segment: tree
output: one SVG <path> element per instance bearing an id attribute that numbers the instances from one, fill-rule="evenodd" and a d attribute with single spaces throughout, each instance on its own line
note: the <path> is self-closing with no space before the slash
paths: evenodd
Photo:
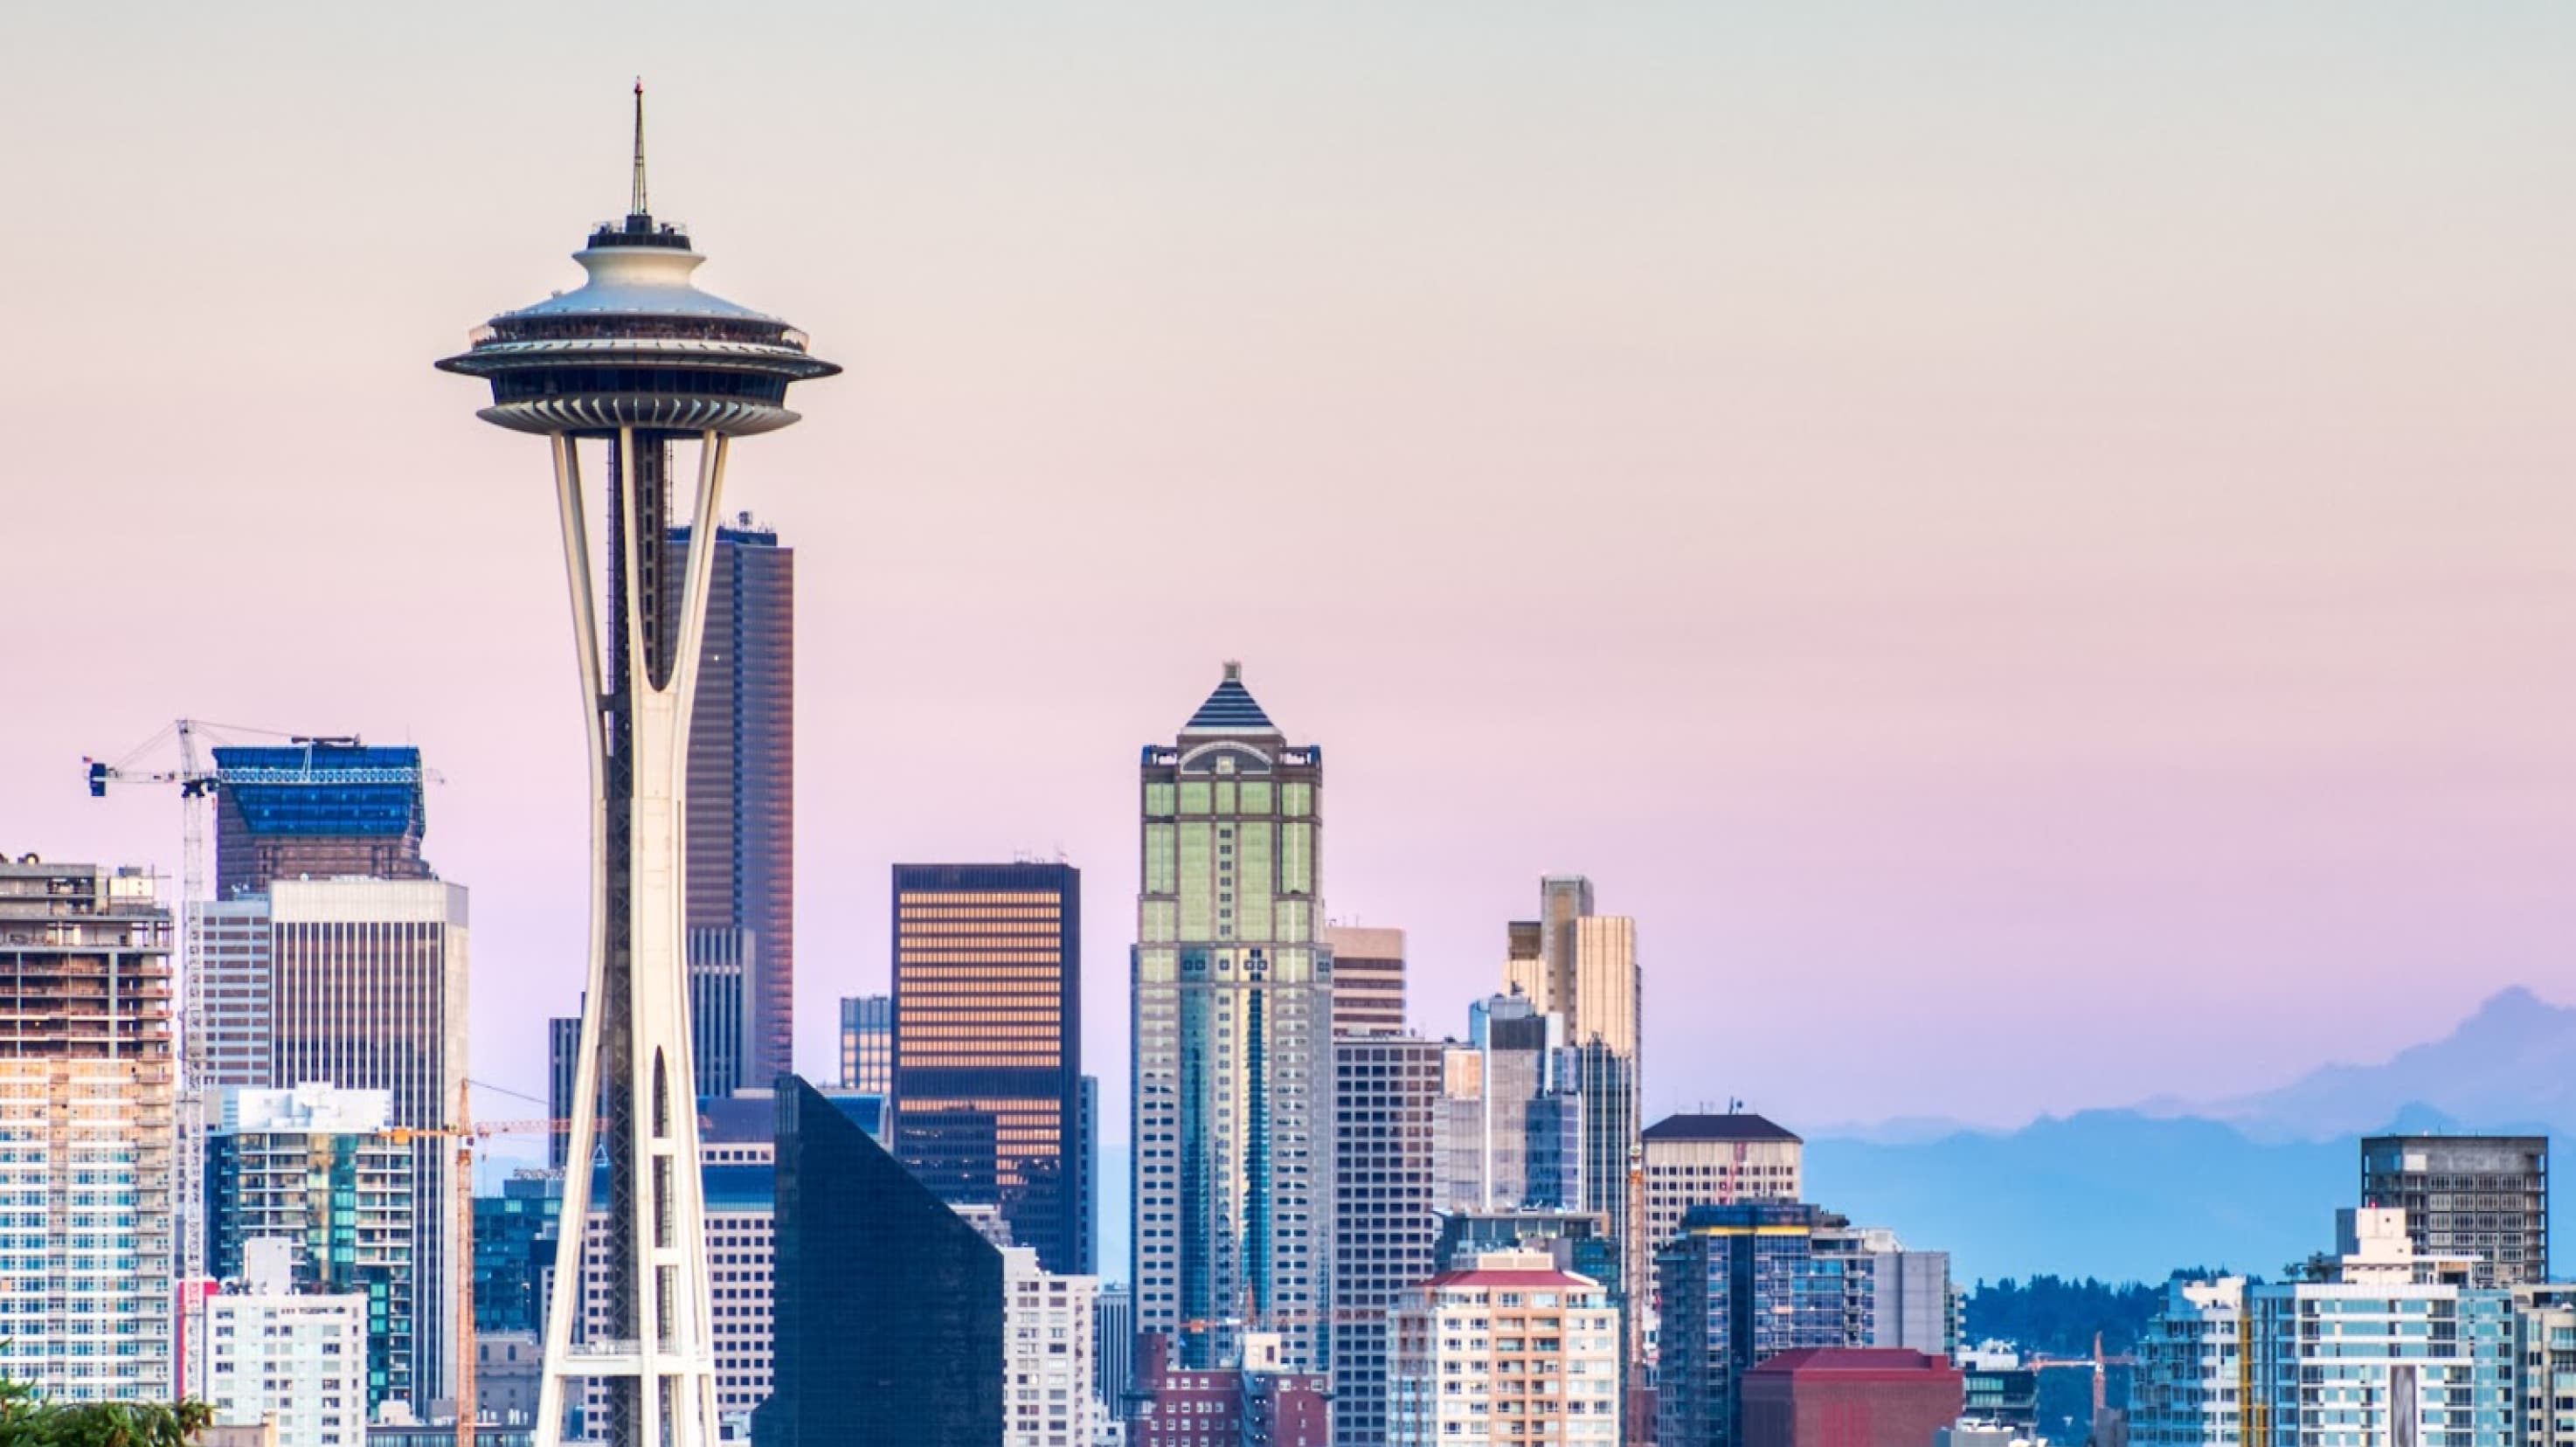
<path id="1" fill-rule="evenodd" d="M 212 1408 L 204 1402 L 44 1404 L 29 1384 L 0 1376 L 0 1447 L 183 1447 L 212 1420 Z"/>

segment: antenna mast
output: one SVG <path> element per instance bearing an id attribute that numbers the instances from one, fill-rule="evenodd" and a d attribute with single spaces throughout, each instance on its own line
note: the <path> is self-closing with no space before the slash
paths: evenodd
<path id="1" fill-rule="evenodd" d="M 644 89 L 639 76 L 634 85 L 635 108 L 633 170 L 630 215 L 648 215 L 644 129 Z"/>

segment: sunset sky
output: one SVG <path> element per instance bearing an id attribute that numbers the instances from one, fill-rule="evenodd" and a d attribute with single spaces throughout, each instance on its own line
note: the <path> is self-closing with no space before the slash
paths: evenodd
<path id="1" fill-rule="evenodd" d="M 0 850 L 179 868 L 178 807 L 166 791 L 88 800 L 80 757 L 121 754 L 177 715 L 421 745 L 437 769 L 427 854 L 473 894 L 475 1076 L 543 1093 L 543 1016 L 572 1009 L 586 927 L 581 736 L 544 446 L 476 422 L 477 388 L 429 368 L 484 317 L 578 282 L 567 253 L 625 202 L 628 85 L 648 84 L 655 211 L 691 225 L 709 290 L 792 319 L 848 374 L 800 390 L 803 426 L 737 448 L 732 492 L 799 553 L 799 1058 L 829 1075 L 835 997 L 884 987 L 889 864 L 1061 851 L 1086 871 L 1089 1066 L 1122 1103 L 1137 745 L 1171 736 L 1233 657 L 1275 720 L 1327 752 L 1325 887 L 1333 915 L 1411 930 L 1415 1024 L 1457 1033 L 1545 872 L 1583 872 L 1641 928 L 1650 1113 L 1736 1096 L 1795 1126 L 1928 1113 L 1999 1122 L 2159 1093 L 2218 1096 L 2429 1037 L 2507 983 L 2576 1002 L 2576 6 L 2471 4 L 1425 4 L 36 6 L 12 14 L 0 52 L 0 264 L 13 281 L 0 360 L 8 706 L 0 709 Z"/>

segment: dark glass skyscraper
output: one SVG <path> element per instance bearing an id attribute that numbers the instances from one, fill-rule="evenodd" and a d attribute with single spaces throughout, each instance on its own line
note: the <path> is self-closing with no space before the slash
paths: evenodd
<path id="1" fill-rule="evenodd" d="M 704 972 L 703 960 L 739 960 L 757 965 L 742 974 L 743 1018 L 693 1026 L 697 1060 L 740 1058 L 740 1069 L 724 1086 L 763 1082 L 792 1069 L 793 1014 L 794 552 L 779 545 L 777 534 L 744 513 L 718 528 L 688 747 L 684 924 L 694 973 Z M 663 577 L 675 613 L 690 530 L 671 529 Z M 702 939 L 710 931 L 741 931 L 752 938 L 722 946 Z"/>
<path id="2" fill-rule="evenodd" d="M 835 1104 L 794 1076 L 777 1085 L 773 1290 L 775 1350 L 772 1396 L 754 1415 L 756 1447 L 992 1447 L 1003 1438 L 1003 1267 L 1000 1253 L 920 1183 Z"/>
<path id="3" fill-rule="evenodd" d="M 893 1084 L 896 1155 L 947 1202 L 998 1204 L 1015 1243 L 1035 1249 L 1043 1269 L 1064 1274 L 1086 1270 L 1080 1148 L 1080 872 L 1062 863 L 896 865 L 893 877 Z"/>

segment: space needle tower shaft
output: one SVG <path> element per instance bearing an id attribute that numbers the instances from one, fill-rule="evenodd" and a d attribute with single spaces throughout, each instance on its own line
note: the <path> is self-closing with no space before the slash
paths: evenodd
<path id="1" fill-rule="evenodd" d="M 697 290 L 690 278 L 701 261 L 684 230 L 647 212 L 640 82 L 630 212 L 597 228 L 577 256 L 586 284 L 476 328 L 469 350 L 436 365 L 490 383 L 486 422 L 549 439 L 590 761 L 592 850 L 590 947 L 557 1264 L 549 1302 L 537 1431 L 541 1447 L 560 1442 L 571 1395 L 596 1382 L 607 1412 L 588 1432 L 620 1447 L 710 1447 L 716 1439 L 715 1366 L 682 923 L 686 764 L 690 723 L 730 442 L 796 422 L 784 403 L 787 385 L 840 370 L 808 354 L 805 337 L 780 321 Z M 584 1225 L 595 1210 L 606 1217 L 605 1320 L 585 1320 Z M 583 472 L 586 450 L 602 462 L 596 515 Z M 682 521 L 690 525 L 672 577 L 666 541 Z M 676 492 L 694 470 L 687 512 Z"/>

